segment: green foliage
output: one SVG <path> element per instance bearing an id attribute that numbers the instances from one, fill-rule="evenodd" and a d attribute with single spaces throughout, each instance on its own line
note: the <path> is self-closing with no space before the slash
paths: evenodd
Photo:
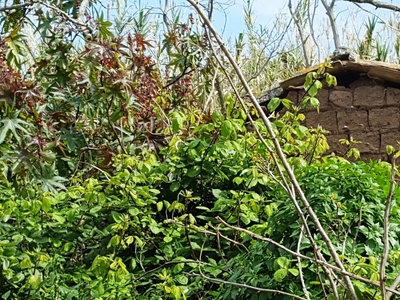
<path id="1" fill-rule="evenodd" d="M 93 16 L 85 15 L 87 27 L 80 24 L 77 8 L 71 1 L 50 9 L 35 5 L 26 16 L 24 4 L 19 11 L 0 16 L 5 32 L 0 44 L 1 92 L 0 107 L 0 293 L 3 299 L 290 299 L 281 295 L 258 290 L 268 288 L 303 296 L 304 292 L 299 279 L 301 270 L 312 299 L 322 299 L 324 291 L 331 294 L 332 286 L 316 264 L 302 260 L 300 270 L 297 259 L 277 247 L 221 225 L 220 220 L 269 238 L 296 252 L 298 244 L 302 253 L 313 259 L 313 250 L 305 237 L 299 240 L 301 225 L 287 194 L 276 179 L 287 180 L 269 151 L 275 145 L 260 118 L 254 124 L 268 145 L 263 144 L 234 96 L 227 92 L 226 83 L 220 74 L 229 75 L 230 66 L 215 57 L 211 42 L 192 14 L 185 18 L 175 11 L 172 20 L 165 19 L 166 31 L 158 32 L 160 39 L 154 41 L 154 35 L 160 27 L 151 23 L 151 11 L 141 11 L 126 19 L 121 18 L 115 28 L 101 11 Z M 290 100 L 274 98 L 268 104 L 273 129 L 312 206 L 331 239 L 347 270 L 365 278 L 377 281 L 382 244 L 383 201 L 389 192 L 390 167 L 384 163 L 350 163 L 343 159 L 323 156 L 329 148 L 323 128 L 309 129 L 302 125 L 305 117 L 299 110 L 308 104 L 319 109 L 318 93 L 324 78 L 328 85 L 336 85 L 336 78 L 324 72 L 328 64 L 323 64 L 320 69 L 307 75 L 305 86 L 306 95 L 300 107 L 294 106 Z M 265 54 L 263 48 L 271 33 L 264 27 L 256 34 L 249 1 L 246 12 L 247 35 L 240 34 L 235 44 L 237 60 L 256 91 L 274 82 L 279 76 L 292 74 L 301 64 L 294 51 L 282 51 L 279 58 L 271 59 L 273 53 Z M 390 222 L 390 249 L 387 282 L 392 283 L 399 271 L 398 191 L 396 187 Z M 33 30 L 39 41 L 35 50 L 25 46 L 21 27 L 34 23 Z M 310 223 L 310 228 L 324 256 L 332 264 L 332 259 L 316 228 Z M 377 289 L 357 281 L 355 285 L 360 296 L 372 298 Z M 217 103 L 214 88 L 220 89 Z M 277 111 L 282 105 L 285 113 Z"/>
<path id="2" fill-rule="evenodd" d="M 199 277 L 199 268 L 205 276 L 256 286 L 286 290 L 298 295 L 303 293 L 298 279 L 299 273 L 296 260 L 273 246 L 221 228 L 213 235 L 208 234 L 209 229 L 218 228 L 217 215 L 232 225 L 239 225 L 261 235 L 281 241 L 284 246 L 294 249 L 298 242 L 299 231 L 298 218 L 285 193 L 278 184 L 263 172 L 270 158 L 265 148 L 254 134 L 246 131 L 242 111 L 232 110 L 231 115 L 213 114 L 211 120 L 197 126 L 191 123 L 189 114 L 177 114 L 179 131 L 192 126 L 191 138 L 184 140 L 182 135 L 175 135 L 167 148 L 161 149 L 162 161 L 153 153 L 143 151 L 134 155 L 115 155 L 112 173 L 98 178 L 86 178 L 82 172 L 69 183 L 66 191 L 58 191 L 56 184 L 46 192 L 39 192 L 40 185 L 32 185 L 20 196 L 12 185 L 3 182 L 1 190 L 1 258 L 2 262 L 1 291 L 8 299 L 29 297 L 35 299 L 73 298 L 124 299 L 181 299 L 197 297 L 208 299 L 275 299 L 272 294 L 212 283 Z M 387 195 L 390 168 L 382 163 L 363 163 L 351 164 L 342 159 L 330 158 L 303 164 L 296 172 L 304 190 L 325 228 L 329 232 L 348 269 L 361 276 L 372 279 L 376 278 L 382 239 L 381 226 L 383 205 L 381 200 Z M 299 141 L 313 138 L 314 134 L 301 126 L 298 119 L 288 112 L 274 121 L 280 139 L 285 139 L 287 146 L 286 151 L 304 158 L 312 150 L 303 145 L 299 147 Z M 399 259 L 397 220 L 393 217 L 390 238 L 393 248 L 389 258 L 393 263 Z M 316 266 L 304 262 L 303 270 L 307 283 L 318 282 Z M 300 242 L 302 251 L 313 258 L 309 243 L 305 239 Z M 365 294 L 373 294 L 375 290 L 359 283 L 359 288 Z M 310 291 L 317 299 L 322 292 L 318 284 Z M 397 270 L 395 262 L 387 276 L 392 279 Z M 316 232 L 317 240 L 324 254 L 328 255 Z M 219 237 L 219 232 L 230 240 Z M 233 246 L 231 241 L 236 241 L 238 246 Z M 398 211 L 397 203 L 392 209 Z"/>

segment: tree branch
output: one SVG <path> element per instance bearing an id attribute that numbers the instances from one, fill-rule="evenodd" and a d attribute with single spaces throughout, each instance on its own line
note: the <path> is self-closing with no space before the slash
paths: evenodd
<path id="1" fill-rule="evenodd" d="M 400 283 L 400 274 L 398 274 L 398 275 L 390 287 L 390 289 L 395 290 Z M 387 289 L 385 289 L 389 291 L 387 293 L 387 297 L 389 300 L 392 294 L 392 291 L 391 291 Z"/>
<path id="2" fill-rule="evenodd" d="M 265 292 L 278 294 L 288 296 L 296 299 L 303 300 L 308 300 L 306 299 L 296 295 L 278 290 L 268 289 L 255 287 L 250 285 L 237 283 L 235 282 L 231 282 L 220 279 L 214 278 L 209 277 L 203 274 L 200 267 L 199 268 L 200 274 L 192 273 L 188 273 L 188 275 L 195 276 L 199 276 L 207 280 L 214 282 L 226 284 L 235 286 L 247 289 L 250 289 L 255 290 L 259 292 Z"/>
<path id="3" fill-rule="evenodd" d="M 217 221 L 221 222 L 221 223 L 235 231 L 242 232 L 256 239 L 263 241 L 268 242 L 274 245 L 288 253 L 296 257 L 318 264 L 325 266 L 328 268 L 341 274 L 352 278 L 371 285 L 380 288 L 380 282 L 371 280 L 357 275 L 341 269 L 338 267 L 330 264 L 325 261 L 321 260 L 317 260 L 315 259 L 294 251 L 284 246 L 273 240 L 259 235 L 243 228 L 234 226 L 227 223 L 219 217 L 216 217 Z M 400 292 L 391 287 L 386 287 L 386 290 L 396 295 L 400 296 Z"/>
<path id="4" fill-rule="evenodd" d="M 396 170 L 395 161 L 395 155 L 393 155 L 392 158 L 391 173 L 391 177 L 389 193 L 386 200 L 385 207 L 384 215 L 383 228 L 384 233 L 383 240 L 384 245 L 380 267 L 380 276 L 381 292 L 382 300 L 390 299 L 391 294 L 388 292 L 386 292 L 386 277 L 385 273 L 387 261 L 389 253 L 389 221 L 391 205 L 394 192 L 395 188 L 395 168 Z"/>
<path id="5" fill-rule="evenodd" d="M 321 0 L 322 3 L 326 10 L 330 23 L 333 35 L 334 42 L 335 46 L 335 49 L 338 49 L 340 47 L 339 36 L 337 29 L 336 22 L 335 23 L 334 8 L 335 0 L 332 0 L 331 4 L 329 4 L 328 5 L 327 0 Z"/>
<path id="6" fill-rule="evenodd" d="M 301 259 L 298 255 L 297 257 L 299 272 L 299 276 L 302 288 L 307 300 L 311 300 L 310 297 L 309 293 L 306 287 L 303 275 L 303 272 L 301 264 Z M 303 225 L 300 231 L 298 243 L 297 248 L 297 253 L 300 253 L 301 241 L 302 241 L 303 233 L 304 226 Z M 325 294 L 325 291 L 323 285 L 321 285 L 324 291 Z"/>
<path id="7" fill-rule="evenodd" d="M 39 0 L 36 0 L 29 3 L 33 4 L 31 3 L 37 3 L 55 11 L 56 12 L 62 17 L 79 27 L 86 30 L 90 33 L 93 31 L 92 28 L 82 21 L 81 20 L 72 18 L 71 16 L 62 10 L 55 6 Z M 81 7 L 80 11 L 79 9 L 79 14 L 85 13 L 87 4 L 84 0 Z M 81 16 L 80 14 L 78 18 L 82 17 Z M 85 9 L 85 11 L 82 10 Z"/>
<path id="8" fill-rule="evenodd" d="M 304 33 L 303 28 L 301 23 L 300 25 L 301 20 L 295 15 L 295 12 L 293 12 L 291 0 L 289 0 L 288 7 L 294 21 L 298 30 L 300 37 L 301 40 L 303 53 L 306 65 L 306 67 L 309 67 L 311 65 L 310 62 L 307 52 L 306 47 L 306 42 L 307 38 L 304 37 Z"/>
<path id="9" fill-rule="evenodd" d="M 0 8 L 0 12 L 13 10 L 14 9 L 20 9 L 26 7 L 31 6 L 35 3 L 34 2 L 28 1 L 27 2 L 20 4 L 18 4 L 7 6 Z"/>
<path id="10" fill-rule="evenodd" d="M 377 8 L 381 8 L 390 10 L 395 11 L 400 11 L 400 6 L 395 5 L 384 2 L 372 0 L 343 0 L 345 1 L 353 3 L 368 4 L 372 5 Z"/>
<path id="11" fill-rule="evenodd" d="M 287 160 L 270 121 L 264 112 L 261 106 L 255 97 L 242 72 L 229 51 L 226 47 L 223 41 L 203 11 L 194 0 L 187 0 L 197 12 L 215 38 L 231 65 L 233 67 L 250 99 L 265 125 L 270 136 L 269 138 L 273 143 L 275 147 L 275 150 L 280 160 L 294 187 L 296 192 L 299 197 L 312 221 L 320 233 L 322 238 L 326 244 L 335 263 L 343 273 L 345 270 L 344 266 L 338 255 L 332 242 L 325 230 L 321 224 L 318 217 L 315 213 L 305 196 L 296 178 L 292 169 Z M 357 300 L 357 296 L 353 285 L 348 275 L 344 275 L 344 281 L 346 288 L 350 294 L 350 299 Z M 291 199 L 292 201 L 296 201 L 296 199 Z"/>

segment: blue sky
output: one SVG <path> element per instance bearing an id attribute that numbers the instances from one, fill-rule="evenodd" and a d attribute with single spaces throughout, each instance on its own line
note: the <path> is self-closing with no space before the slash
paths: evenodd
<path id="1" fill-rule="evenodd" d="M 368 4 L 359 4 L 365 11 L 361 10 L 354 4 L 344 0 L 337 0 L 335 10 L 340 38 L 340 45 L 353 48 L 364 39 L 366 28 L 365 23 L 372 15 L 366 11 L 372 12 L 387 22 L 390 19 L 400 20 L 400 14 L 384 9 L 376 9 L 372 6 Z M 239 33 L 245 31 L 245 24 L 243 14 L 243 8 L 247 0 L 215 0 L 213 24 L 228 45 L 232 46 Z M 256 26 L 260 25 L 264 28 L 271 29 L 278 15 L 285 21 L 291 18 L 287 5 L 289 0 L 251 0 L 253 11 L 253 20 Z M 318 59 L 326 56 L 333 52 L 334 48 L 332 35 L 326 12 L 320 0 L 318 3 L 313 29 L 318 45 L 318 51 L 313 51 L 318 54 Z M 398 58 L 394 51 L 393 44 L 396 37 L 396 32 L 383 27 L 379 22 L 373 36 L 377 43 L 382 44 L 386 43 L 390 45 L 389 60 Z M 144 8 L 147 7 L 158 8 L 153 10 L 156 14 L 157 12 L 161 18 L 161 10 L 164 6 L 166 0 L 134 0 L 135 6 Z M 179 7 L 183 14 L 194 11 L 186 0 L 169 0 L 171 6 Z M 394 4 L 400 6 L 400 0 L 380 0 L 381 2 Z M 297 36 L 297 31 L 285 37 L 289 40 Z M 299 0 L 292 0 L 294 8 Z M 295 44 L 299 41 L 293 39 L 289 43 Z M 308 47 L 315 47 L 315 44 L 311 43 Z M 201 0 L 202 3 L 207 3 L 207 0 Z M 114 1 L 126 1 L 124 0 L 111 0 Z M 309 32 L 309 28 L 305 31 Z"/>
<path id="2" fill-rule="evenodd" d="M 243 4 L 248 1 L 244 0 L 216 0 L 214 19 L 214 24 L 221 34 L 224 29 L 224 36 L 235 36 L 244 29 L 243 10 Z M 288 14 L 287 4 L 288 0 L 253 0 L 253 8 L 255 19 L 255 23 L 263 26 L 267 26 L 273 22 L 276 15 L 281 12 Z M 356 6 L 353 4 L 343 0 L 337 1 L 335 10 L 338 15 L 338 20 L 344 19 L 347 14 L 348 10 L 356 11 Z M 166 0 L 138 0 L 135 2 L 143 7 L 149 6 L 154 7 L 163 7 Z M 380 9 L 374 10 L 372 6 L 364 3 L 361 7 L 383 16 L 389 13 L 387 10 Z M 172 5 L 180 6 L 185 11 L 189 5 L 185 0 L 170 0 Z M 367 13 L 361 11 L 356 14 L 357 18 L 359 18 L 360 24 L 368 17 Z M 322 4 L 320 4 L 317 12 L 317 16 L 322 18 L 326 16 Z M 400 6 L 400 0 L 382 0 L 382 2 L 395 4 Z M 217 2 L 224 3 L 222 6 L 218 7 Z M 292 0 L 294 6 L 297 1 L 296 0 Z M 332 0 L 326 0 L 329 2 Z"/>

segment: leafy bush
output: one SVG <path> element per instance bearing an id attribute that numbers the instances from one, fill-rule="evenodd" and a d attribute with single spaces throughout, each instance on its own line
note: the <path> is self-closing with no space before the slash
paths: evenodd
<path id="1" fill-rule="evenodd" d="M 238 119 L 216 113 L 210 122 L 195 127 L 189 140 L 184 140 L 177 134 L 168 147 L 161 150 L 162 161 L 153 153 L 143 151 L 136 155 L 119 155 L 114 158 L 112 173 L 103 172 L 98 178 L 87 178 L 84 174 L 75 176 L 67 189 L 58 193 L 42 192 L 40 186 L 32 185 L 23 196 L 18 194 L 13 186 L 4 182 L 1 189 L 1 291 L 4 299 L 24 298 L 37 299 L 93 299 L 158 299 L 162 298 L 251 299 L 275 299 L 274 294 L 204 280 L 203 276 L 264 288 L 283 290 L 299 295 L 303 293 L 298 278 L 297 260 L 269 243 L 254 241 L 245 234 L 239 234 L 221 226 L 216 217 L 278 241 L 288 248 L 296 250 L 301 226 L 290 201 L 280 186 L 261 170 L 270 159 L 264 147 L 254 134 L 245 131 L 243 113 L 239 110 L 232 112 Z M 296 173 L 307 196 L 346 264 L 348 269 L 367 278 L 376 279 L 382 241 L 382 220 L 383 202 L 388 192 L 390 169 L 385 163 L 351 163 L 339 158 L 326 158 L 297 169 Z M 399 234 L 397 217 L 392 217 L 390 239 L 392 244 L 391 261 L 396 262 L 399 255 L 398 242 Z M 303 262 L 303 271 L 308 286 L 318 281 L 318 271 L 313 264 Z M 312 258 L 313 253 L 307 240 L 303 238 L 300 248 Z M 187 127 L 186 122 L 191 122 L 182 114 L 178 129 Z M 310 290 L 315 297 L 322 297 L 322 289 L 314 287 Z M 318 243 L 329 261 L 329 255 L 315 230 Z M 373 294 L 374 290 L 361 285 L 364 293 Z M 398 271 L 394 263 L 389 278 Z M 312 134 L 305 130 L 305 139 Z M 398 211 L 396 203 L 392 211 Z"/>
<path id="2" fill-rule="evenodd" d="M 178 13 L 159 33 L 160 24 L 151 24 L 149 11 L 140 11 L 126 23 L 122 17 L 115 27 L 100 12 L 94 19 L 69 4 L 59 8 L 44 2 L 46 9 L 23 2 L 20 11 L 0 16 L 5 32 L 0 42 L 0 177 L 0 293 L 3 299 L 279 299 L 310 294 L 312 299 L 331 298 L 337 288 L 343 299 L 349 298 L 340 280 L 332 281 L 314 260 L 316 250 L 302 231 L 302 225 L 283 182 L 288 180 L 288 174 L 282 172 L 282 162 L 275 160 L 273 139 L 261 120 L 250 122 L 250 116 L 259 117 L 246 104 L 239 108 L 240 95 L 228 92 L 234 89 L 238 77 L 230 75 L 232 68 L 215 53 L 214 41 L 191 14 L 182 23 Z M 311 205 L 329 236 L 347 271 L 359 277 L 353 280 L 359 299 L 372 299 L 377 292 L 376 284 L 366 285 L 365 278 L 378 283 L 382 242 L 384 201 L 389 193 L 390 167 L 382 162 L 352 163 L 340 158 L 323 156 L 328 147 L 323 128 L 310 129 L 303 126 L 304 114 L 288 100 L 275 98 L 268 105 L 272 128 Z M 264 54 L 265 37 L 250 31 L 247 55 L 244 34 L 236 41 L 237 59 L 257 91 L 279 78 L 278 69 L 287 76 L 302 64 L 298 58 L 285 52 L 285 61 Z M 391 284 L 399 272 L 398 190 L 396 186 L 390 221 L 390 247 L 387 283 Z M 321 78 L 334 85 L 335 79 L 322 69 L 307 76 L 303 105 L 311 104 L 318 109 L 317 91 L 322 87 Z M 314 222 L 307 220 L 314 239 L 327 262 L 333 265 L 333 257 Z M 32 51 L 22 41 L 28 21 L 34 25 L 34 33 L 40 37 L 40 45 Z M 250 2 L 247 16 L 248 30 L 252 30 Z M 289 252 L 298 250 L 304 255 L 301 261 Z M 124 25 L 132 23 L 132 32 L 125 34 Z M 79 22 L 82 17 L 87 18 L 88 26 Z M 152 38 L 162 36 L 158 45 Z M 282 105 L 286 112 L 275 111 Z M 75 39 L 82 39 L 82 46 Z"/>

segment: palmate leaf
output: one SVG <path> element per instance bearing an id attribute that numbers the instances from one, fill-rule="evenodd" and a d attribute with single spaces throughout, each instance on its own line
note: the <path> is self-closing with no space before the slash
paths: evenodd
<path id="1" fill-rule="evenodd" d="M 3 125 L 0 129 L 0 144 L 2 144 L 6 138 L 9 132 L 12 132 L 13 136 L 17 139 L 18 142 L 21 142 L 21 136 L 18 132 L 18 130 L 23 132 L 27 134 L 29 133 L 27 129 L 26 128 L 32 126 L 29 123 L 19 118 L 18 119 L 19 111 L 16 111 L 7 116 L 0 120 L 0 121 Z"/>
<path id="2" fill-rule="evenodd" d="M 37 181 L 41 183 L 43 187 L 41 187 L 43 191 L 50 191 L 54 193 L 58 193 L 57 189 L 67 190 L 66 189 L 62 182 L 64 182 L 68 180 L 60 176 L 56 175 L 55 164 L 54 162 L 51 166 L 47 165 L 41 165 L 41 174 L 37 179 Z"/>

